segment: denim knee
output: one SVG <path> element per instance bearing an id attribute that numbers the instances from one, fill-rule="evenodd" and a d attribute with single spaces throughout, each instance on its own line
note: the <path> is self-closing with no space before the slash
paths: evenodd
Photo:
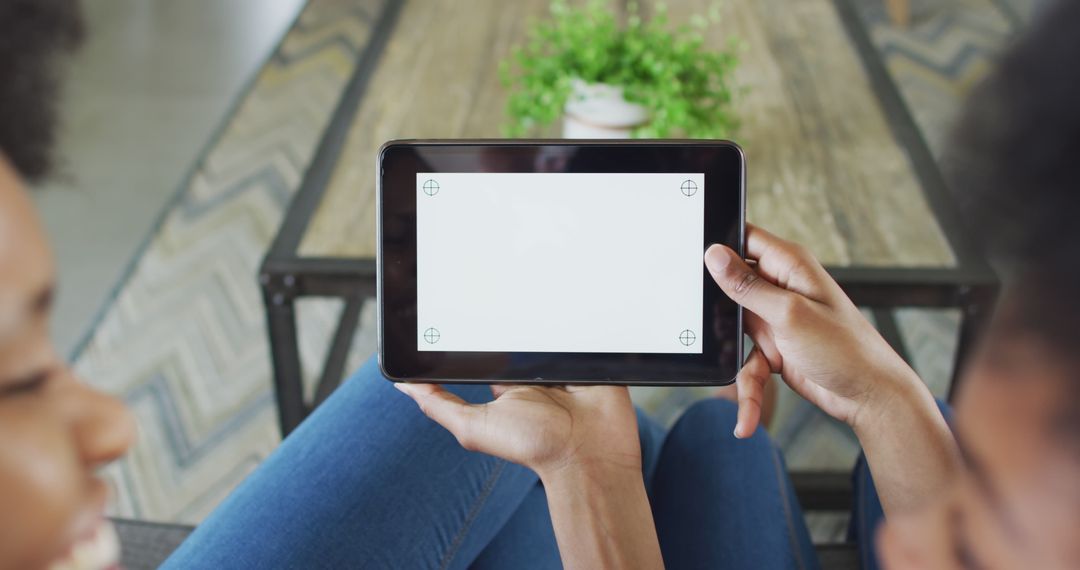
<path id="1" fill-rule="evenodd" d="M 712 431 L 722 431 L 729 427 L 727 431 L 733 432 L 737 416 L 738 405 L 729 400 L 718 398 L 708 398 L 697 401 L 685 411 L 676 424 L 675 429 L 681 424 L 688 424 L 688 427 L 702 428 L 707 427 Z"/>
<path id="2" fill-rule="evenodd" d="M 746 449 L 770 442 L 764 429 L 759 428 L 752 437 L 742 440 L 735 438 L 734 429 L 737 421 L 738 405 L 730 400 L 715 398 L 708 398 L 696 402 L 683 414 L 672 428 L 668 436 L 668 442 L 674 441 L 689 447 L 709 446 L 714 447 L 735 447 Z"/>

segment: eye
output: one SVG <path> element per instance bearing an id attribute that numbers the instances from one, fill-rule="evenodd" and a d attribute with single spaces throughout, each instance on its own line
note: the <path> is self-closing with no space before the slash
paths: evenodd
<path id="1" fill-rule="evenodd" d="M 11 382 L 4 383 L 4 387 L 0 391 L 5 396 L 16 396 L 34 394 L 41 390 L 46 384 L 50 376 L 48 371 L 43 370 L 26 376 Z"/>

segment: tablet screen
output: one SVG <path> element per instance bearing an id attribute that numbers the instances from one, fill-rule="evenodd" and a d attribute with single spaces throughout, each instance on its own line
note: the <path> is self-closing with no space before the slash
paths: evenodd
<path id="1" fill-rule="evenodd" d="M 704 239 L 704 173 L 650 173 L 420 172 L 416 174 L 417 349 L 421 351 L 609 353 L 703 353 L 700 341 L 703 309 L 702 246 Z"/>
<path id="2" fill-rule="evenodd" d="M 666 384 L 721 384 L 733 381 L 742 361 L 742 311 L 714 283 L 701 258 L 708 245 L 719 242 L 741 252 L 745 217 L 744 160 L 740 148 L 726 141 L 476 141 L 392 141 L 383 146 L 378 158 L 377 269 L 379 363 L 386 377 L 412 381 Z M 333 271 L 375 271 L 352 260 Z"/>

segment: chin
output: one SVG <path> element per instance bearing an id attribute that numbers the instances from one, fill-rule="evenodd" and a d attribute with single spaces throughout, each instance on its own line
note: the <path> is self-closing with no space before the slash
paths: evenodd
<path id="1" fill-rule="evenodd" d="M 48 570 L 106 570 L 119 569 L 120 553 L 120 547 L 118 537 L 114 528 L 110 522 L 102 518 L 99 523 L 90 531 L 73 543 L 62 557 L 55 560 L 47 566 Z"/>

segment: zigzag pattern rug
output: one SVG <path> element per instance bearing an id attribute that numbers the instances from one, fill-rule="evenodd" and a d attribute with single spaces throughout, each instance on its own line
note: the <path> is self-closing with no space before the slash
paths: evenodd
<path id="1" fill-rule="evenodd" d="M 270 362 L 261 297 L 255 278 L 259 263 L 302 176 L 359 55 L 364 48 L 382 3 L 377 0 L 312 0 L 254 82 L 181 191 L 77 361 L 77 372 L 111 393 L 120 394 L 135 411 L 140 427 L 139 440 L 129 456 L 105 471 L 115 488 L 114 514 L 136 518 L 197 522 L 277 445 L 279 439 L 270 381 Z M 336 317 L 335 307 L 312 303 L 302 309 L 303 349 L 307 362 L 319 362 Z"/>
<path id="2" fill-rule="evenodd" d="M 111 513 L 132 518 L 197 523 L 276 446 L 279 440 L 271 384 L 270 360 L 256 271 L 371 32 L 381 0 L 312 0 L 208 147 L 76 359 L 76 370 L 94 384 L 124 398 L 135 411 L 140 425 L 139 441 L 127 458 L 105 470 L 117 497 Z M 968 87 L 985 73 L 989 62 L 1009 33 L 1009 20 L 988 0 L 954 0 L 916 9 L 910 30 L 891 28 L 876 0 L 859 2 L 863 18 L 932 147 L 936 149 L 945 126 Z M 857 449 L 849 434 L 788 393 L 782 396 L 773 433 L 785 448 L 792 467 L 848 466 Z M 898 319 L 919 371 L 939 385 L 948 375 L 956 323 L 953 315 L 901 312 Z M 303 362 L 321 363 L 339 308 L 328 302 L 305 301 L 299 312 Z M 636 389 L 634 398 L 663 422 L 670 422 L 703 391 Z M 372 311 L 366 306 L 352 356 L 354 364 L 374 349 Z"/>
<path id="3" fill-rule="evenodd" d="M 988 0 L 951 0 L 942 2 L 913 2 L 912 24 L 906 29 L 895 28 L 886 16 L 883 2 L 862 1 L 858 3 L 863 20 L 868 24 L 872 37 L 932 151 L 938 156 L 948 134 L 948 129 L 969 90 L 987 74 L 994 59 L 1013 33 L 1021 14 L 1029 14 L 1030 8 L 1013 5 L 1003 0 L 996 2 Z"/>

